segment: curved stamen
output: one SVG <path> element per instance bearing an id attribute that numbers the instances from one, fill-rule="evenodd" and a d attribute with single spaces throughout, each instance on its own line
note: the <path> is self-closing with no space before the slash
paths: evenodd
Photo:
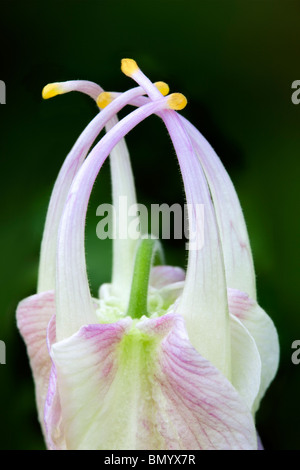
<path id="1" fill-rule="evenodd" d="M 83 325 L 96 322 L 86 271 L 86 266 L 84 246 L 84 236 L 85 220 L 88 203 L 94 182 L 103 163 L 116 144 L 133 128 L 147 117 L 169 106 L 167 97 L 142 107 L 134 111 L 113 127 L 92 150 L 75 177 L 69 192 L 59 229 L 57 253 L 57 271 L 56 296 L 57 318 L 57 338 L 60 340 L 73 334 Z M 110 113 L 115 100 L 111 105 L 104 109 L 101 114 Z M 124 94 L 120 99 L 126 99 Z"/>

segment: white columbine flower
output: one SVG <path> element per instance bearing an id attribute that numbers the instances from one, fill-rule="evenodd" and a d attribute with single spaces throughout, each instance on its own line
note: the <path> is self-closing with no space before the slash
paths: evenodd
<path id="1" fill-rule="evenodd" d="M 34 377 L 39 418 L 48 449 L 149 449 L 153 450 L 224 449 L 258 449 L 254 417 L 261 399 L 276 373 L 279 353 L 277 334 L 272 321 L 256 302 L 255 274 L 246 227 L 238 199 L 230 179 L 213 149 L 193 125 L 175 111 L 185 108 L 186 100 L 182 94 L 168 94 L 168 86 L 161 81 L 153 85 L 132 59 L 123 59 L 122 71 L 136 81 L 138 86 L 124 93 L 107 93 L 92 82 L 74 81 L 47 85 L 43 91 L 44 99 L 76 89 L 90 95 L 102 109 L 83 132 L 67 157 L 56 181 L 49 205 L 42 245 L 37 294 L 22 301 L 17 310 L 18 326 L 26 343 Z M 113 274 L 111 283 L 101 286 L 98 300 L 91 297 L 86 271 L 84 244 L 85 221 L 88 203 L 94 182 L 106 158 L 110 155 L 114 204 L 125 195 L 130 205 L 137 203 L 130 162 L 124 136 L 150 114 L 157 114 L 166 125 L 178 159 L 186 195 L 190 233 L 196 234 L 196 248 L 189 250 L 186 274 L 181 268 L 152 265 L 158 245 L 158 240 L 143 236 L 138 239 L 115 239 L 113 243 Z M 204 205 L 204 246 L 202 231 L 194 209 L 199 204 Z M 119 122 L 116 115 L 127 104 L 138 107 Z M 117 228 L 126 222 L 127 214 L 117 213 L 116 222 Z M 88 153 L 95 139 L 105 126 L 107 133 Z"/>

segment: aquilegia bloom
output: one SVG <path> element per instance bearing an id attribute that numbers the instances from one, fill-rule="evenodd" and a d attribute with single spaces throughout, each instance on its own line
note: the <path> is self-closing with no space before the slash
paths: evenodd
<path id="1" fill-rule="evenodd" d="M 235 190 L 217 155 L 196 128 L 176 111 L 184 108 L 187 99 L 181 94 L 168 94 L 168 86 L 162 82 L 152 84 L 132 59 L 123 59 L 122 71 L 135 80 L 138 86 L 124 93 L 107 93 L 94 83 L 83 81 L 73 81 L 48 85 L 42 90 L 45 98 L 75 90 L 91 95 L 101 110 L 81 135 L 64 162 L 56 182 L 49 205 L 42 244 L 37 294 L 22 301 L 17 310 L 18 327 L 26 343 L 34 377 L 39 418 L 48 449 L 195 449 L 258 449 L 255 414 L 265 392 L 276 373 L 279 353 L 277 334 L 272 321 L 256 302 L 255 275 L 246 226 Z M 165 124 L 177 155 L 189 210 L 188 216 L 189 232 L 196 234 L 196 248 L 189 250 L 186 274 L 181 268 L 152 265 L 158 241 L 142 234 L 138 239 L 115 239 L 113 243 L 113 274 L 111 283 L 101 286 L 98 300 L 91 297 L 86 271 L 84 244 L 85 219 L 89 199 L 95 179 L 105 159 L 110 155 L 114 204 L 125 195 L 130 205 L 136 204 L 136 198 L 130 162 L 124 136 L 150 114 L 157 114 Z M 199 204 L 204 205 L 204 246 L 202 229 L 194 209 Z M 119 122 L 116 115 L 127 104 L 137 108 Z M 88 153 L 95 139 L 105 126 L 107 133 Z M 117 213 L 116 226 L 126 223 L 127 214 Z"/>

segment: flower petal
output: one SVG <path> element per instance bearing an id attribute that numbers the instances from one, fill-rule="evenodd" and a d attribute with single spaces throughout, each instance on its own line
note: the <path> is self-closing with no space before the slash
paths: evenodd
<path id="1" fill-rule="evenodd" d="M 261 379 L 261 371 L 262 367 L 260 355 L 255 342 L 253 338 L 247 329 L 237 317 L 230 315 L 231 345 L 231 382 L 235 388 L 240 394 L 247 406 L 249 410 L 253 410 L 253 405 L 259 392 Z"/>
<path id="2" fill-rule="evenodd" d="M 65 450 L 66 446 L 62 423 L 62 416 L 60 398 L 57 385 L 57 380 L 56 369 L 54 364 L 52 364 L 49 380 L 49 383 L 47 395 L 45 403 L 44 412 L 45 438 L 46 443 L 49 450 Z"/>
<path id="3" fill-rule="evenodd" d="M 48 449 L 53 450 L 57 450 L 66 449 L 64 434 L 62 426 L 61 407 L 57 384 L 57 378 L 55 365 L 51 359 L 51 369 L 48 384 L 48 389 L 43 412 L 45 432 L 45 439 Z M 50 351 L 52 346 L 56 341 L 56 320 L 54 315 L 50 321 L 47 330 L 47 343 L 49 355 L 50 358 Z"/>
<path id="4" fill-rule="evenodd" d="M 256 431 L 251 414 L 234 388 L 214 366 L 196 352 L 189 342 L 182 316 L 171 314 L 156 319 L 145 319 L 135 323 L 129 318 L 114 324 L 83 326 L 78 333 L 52 346 L 52 355 L 56 366 L 58 383 L 62 404 L 64 427 L 68 449 L 164 449 L 257 449 Z"/>
<path id="5" fill-rule="evenodd" d="M 260 306 L 245 293 L 235 289 L 228 289 L 228 300 L 230 313 L 239 319 L 247 329 L 255 341 L 261 358 L 262 367 L 261 374 L 261 383 L 258 395 L 254 405 L 254 412 L 258 409 L 260 401 L 264 395 L 266 391 L 276 374 L 278 368 L 279 358 L 279 343 L 276 329 L 271 319 Z"/>
<path id="6" fill-rule="evenodd" d="M 180 282 L 185 280 L 185 272 L 182 268 L 170 266 L 164 266 L 154 266 L 151 271 L 150 278 L 150 285 L 156 289 L 160 289 L 165 286 L 175 283 Z"/>
<path id="7" fill-rule="evenodd" d="M 51 318 L 55 313 L 55 300 L 53 291 L 48 291 L 27 298 L 20 302 L 17 308 L 17 324 L 26 345 L 34 380 L 39 420 L 45 435 L 44 418 L 44 406 L 47 393 L 49 379 L 51 367 L 51 361 L 48 350 L 46 336 L 47 332 L 47 328 Z"/>

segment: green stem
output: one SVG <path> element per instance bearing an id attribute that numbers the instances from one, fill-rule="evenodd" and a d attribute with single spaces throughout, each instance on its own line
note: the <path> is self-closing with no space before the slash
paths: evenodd
<path id="1" fill-rule="evenodd" d="M 140 318 L 144 315 L 148 316 L 147 306 L 148 292 L 148 288 L 150 272 L 155 256 L 158 257 L 160 262 L 162 259 L 162 254 L 158 240 L 150 238 L 146 238 L 141 240 L 136 254 L 133 277 L 127 315 L 131 316 L 134 320 Z"/>

